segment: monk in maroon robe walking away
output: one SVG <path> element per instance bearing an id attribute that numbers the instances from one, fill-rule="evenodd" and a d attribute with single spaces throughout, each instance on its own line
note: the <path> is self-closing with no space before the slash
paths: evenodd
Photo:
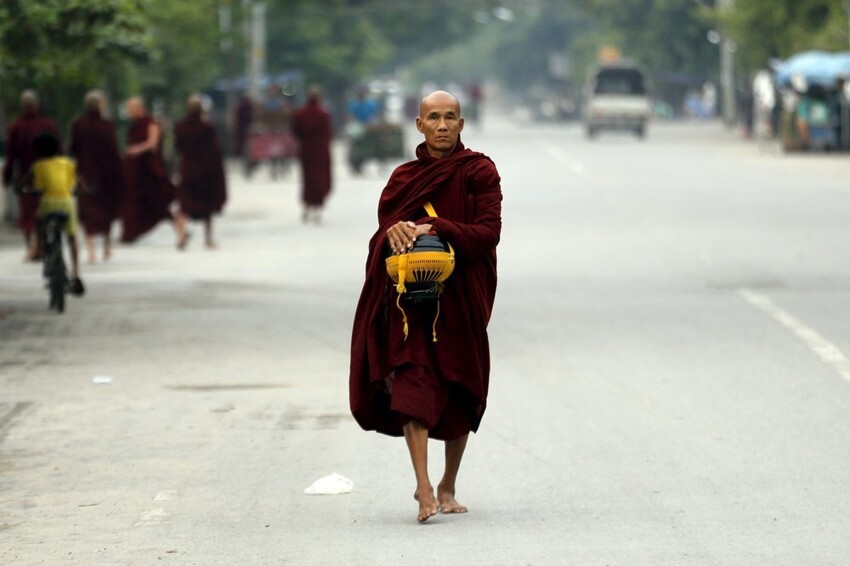
<path id="1" fill-rule="evenodd" d="M 118 145 L 115 126 L 112 122 L 103 117 L 105 99 L 99 91 L 91 91 L 84 98 L 85 114 L 72 124 L 70 154 L 76 159 L 78 176 L 82 179 L 87 189 L 78 196 L 79 218 L 85 229 L 89 263 L 95 263 L 96 257 L 94 240 L 95 236 L 102 236 L 104 240 L 103 257 L 107 261 L 111 256 L 111 225 L 118 219 L 125 191 L 123 165 Z"/>
<path id="2" fill-rule="evenodd" d="M 187 114 L 175 127 L 176 148 L 180 158 L 180 181 L 177 188 L 177 195 L 180 208 L 177 224 L 184 233 L 187 218 L 205 221 L 205 245 L 211 249 L 216 247 L 212 234 L 212 215 L 221 212 L 227 198 L 223 160 L 214 127 L 204 119 L 202 101 L 200 95 L 192 95 L 187 102 Z"/>
<path id="3" fill-rule="evenodd" d="M 121 216 L 123 227 L 121 241 L 126 243 L 133 242 L 152 229 L 162 220 L 175 220 L 169 208 L 175 197 L 175 189 L 169 179 L 161 157 L 161 130 L 154 118 L 147 113 L 141 98 L 135 97 L 128 100 L 126 107 L 131 122 L 127 134 L 127 143 L 124 167 L 125 172 L 126 194 Z M 186 242 L 185 233 L 180 230 L 178 225 L 178 248 L 182 249 Z"/>
<path id="4" fill-rule="evenodd" d="M 302 171 L 302 201 L 304 205 L 303 220 L 306 222 L 311 219 L 319 224 L 321 211 L 325 201 L 331 190 L 331 159 L 330 146 L 332 139 L 331 115 L 321 107 L 321 90 L 317 87 L 312 87 L 309 92 L 307 103 L 293 114 L 293 132 L 299 143 L 299 159 Z"/>
<path id="5" fill-rule="evenodd" d="M 4 185 L 9 189 L 16 185 L 29 171 L 31 166 L 37 158 L 33 144 L 35 137 L 41 133 L 51 133 L 59 137 L 59 131 L 54 121 L 39 114 L 39 98 L 33 90 L 26 90 L 20 95 L 20 115 L 8 128 L 6 142 L 6 157 L 2 175 Z M 38 246 L 35 237 L 36 213 L 39 203 L 39 195 L 21 194 L 18 197 L 19 210 L 18 225 L 23 235 L 26 252 L 25 260 L 33 260 Z"/>
<path id="6" fill-rule="evenodd" d="M 416 478 L 415 496 L 419 505 L 418 521 L 424 522 L 437 513 L 464 513 L 467 509 L 455 500 L 456 478 L 470 431 L 477 431 L 486 407 L 490 364 L 487 328 L 495 298 L 496 282 L 496 251 L 501 229 L 501 182 L 494 163 L 484 155 L 465 148 L 460 140 L 463 120 L 457 98 L 439 90 L 423 98 L 416 124 L 426 141 L 416 151 L 417 159 L 396 168 L 382 193 L 378 208 L 379 229 L 370 240 L 365 282 L 355 316 L 352 340 L 350 383 L 350 402 L 352 413 L 362 428 L 406 439 Z M 385 257 L 410 250 L 419 235 L 434 234 L 455 247 L 456 266 L 439 299 L 439 319 L 434 303 L 404 304 L 409 329 L 405 338 L 403 316 L 396 307 L 396 291 L 386 272 Z M 435 495 L 428 475 L 427 446 L 429 437 L 445 441 L 445 470 Z M 423 206 L 431 202 L 439 218 L 429 217 Z M 439 342 L 432 340 L 432 329 L 439 335 Z"/>

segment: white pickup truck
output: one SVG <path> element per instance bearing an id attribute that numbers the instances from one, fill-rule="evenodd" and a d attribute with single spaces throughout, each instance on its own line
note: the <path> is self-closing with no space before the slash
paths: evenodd
<path id="1" fill-rule="evenodd" d="M 650 118 L 651 106 L 643 73 L 635 66 L 614 64 L 599 67 L 589 74 L 585 89 L 584 122 L 587 136 L 593 138 L 602 129 L 632 131 L 642 139 L 646 134 L 647 124 Z"/>

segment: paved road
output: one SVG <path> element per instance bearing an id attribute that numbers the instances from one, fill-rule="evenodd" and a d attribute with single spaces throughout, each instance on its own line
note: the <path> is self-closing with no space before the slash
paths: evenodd
<path id="1" fill-rule="evenodd" d="M 489 412 L 468 450 L 458 496 L 472 512 L 416 526 L 412 474 L 403 442 L 361 432 L 347 414 L 347 354 L 350 325 L 384 172 L 371 168 L 357 179 L 338 166 L 336 191 L 322 227 L 300 224 L 295 175 L 273 184 L 262 174 L 249 184 L 232 175 L 231 203 L 219 225 L 220 251 L 206 252 L 196 236 L 187 253 L 178 253 L 167 225 L 135 247 L 118 249 L 113 263 L 86 268 L 87 297 L 71 302 L 65 316 L 50 315 L 34 267 L 21 264 L 16 240 L 0 250 L 0 564 L 355 564 L 608 565 L 847 564 L 850 560 L 850 365 L 849 158 L 829 156 L 780 156 L 743 143 L 716 125 L 658 125 L 645 142 L 613 134 L 588 143 L 576 127 L 519 126 L 491 122 L 483 132 L 467 131 L 467 142 L 495 158 L 503 177 L 505 202 L 497 307 L 491 326 L 493 369 Z M 312 481 L 335 470 L 356 482 L 353 494 L 310 498 L 301 492 Z M 94 385 L 94 376 L 112 376 L 112 384 Z"/>

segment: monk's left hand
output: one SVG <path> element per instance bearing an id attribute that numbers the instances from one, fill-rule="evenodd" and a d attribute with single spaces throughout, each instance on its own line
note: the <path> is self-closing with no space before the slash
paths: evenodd
<path id="1" fill-rule="evenodd" d="M 409 221 L 407 222 L 399 222 L 388 229 L 387 234 L 390 247 L 394 254 L 400 254 L 404 253 L 412 248 L 417 237 L 431 233 L 432 228 L 432 224 L 424 224 L 418 225 Z"/>

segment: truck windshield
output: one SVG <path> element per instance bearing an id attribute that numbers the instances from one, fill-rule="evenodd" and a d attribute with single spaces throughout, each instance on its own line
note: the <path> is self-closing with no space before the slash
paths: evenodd
<path id="1" fill-rule="evenodd" d="M 643 95 L 645 92 L 644 78 L 640 71 L 633 69 L 603 69 L 597 74 L 595 94 Z"/>

